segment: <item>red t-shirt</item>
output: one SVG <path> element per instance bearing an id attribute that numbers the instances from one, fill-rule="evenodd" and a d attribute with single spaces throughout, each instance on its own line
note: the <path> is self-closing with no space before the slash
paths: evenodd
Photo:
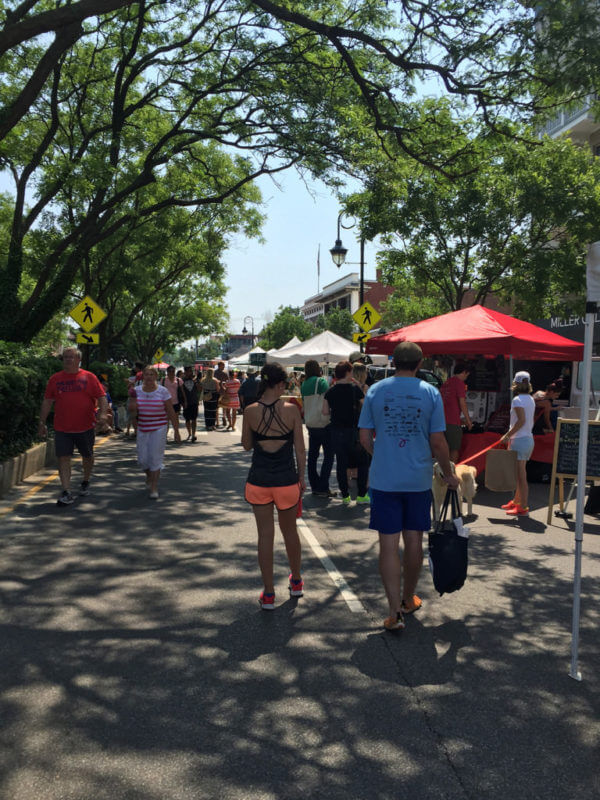
<path id="1" fill-rule="evenodd" d="M 81 369 L 76 373 L 68 373 L 63 370 L 51 376 L 46 387 L 45 398 L 54 400 L 54 429 L 61 432 L 77 433 L 87 431 L 95 427 L 96 422 L 95 411 L 97 398 L 105 396 L 105 391 L 99 381 L 93 373 Z"/>
<path id="2" fill-rule="evenodd" d="M 461 426 L 461 414 L 459 402 L 459 398 L 466 398 L 466 385 L 464 381 L 456 376 L 452 376 L 443 384 L 440 390 L 443 402 L 446 424 L 456 425 Z"/>

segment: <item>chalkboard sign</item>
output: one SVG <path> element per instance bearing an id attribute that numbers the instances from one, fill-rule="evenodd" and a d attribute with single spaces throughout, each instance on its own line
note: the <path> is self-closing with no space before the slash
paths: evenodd
<path id="1" fill-rule="evenodd" d="M 555 471 L 556 475 L 576 477 L 578 470 L 578 455 L 580 435 L 580 421 L 564 420 L 559 418 L 556 431 L 557 443 L 557 451 L 555 457 Z M 600 422 L 589 422 L 586 478 L 600 478 Z"/>

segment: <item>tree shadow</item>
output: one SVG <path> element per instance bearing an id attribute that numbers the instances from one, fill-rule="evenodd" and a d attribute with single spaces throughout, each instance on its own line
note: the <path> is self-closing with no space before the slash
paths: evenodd
<path id="1" fill-rule="evenodd" d="M 437 600 L 426 586 L 424 613 L 410 617 L 401 636 L 373 632 L 382 602 L 377 565 L 377 535 L 367 529 L 368 507 L 340 508 L 315 506 L 309 513 L 322 527 L 324 541 L 343 543 L 332 557 L 369 613 L 351 614 L 308 550 L 304 556 L 312 584 L 305 599 L 280 602 L 272 613 L 257 609 L 254 527 L 242 492 L 249 456 L 222 437 L 212 454 L 169 450 L 159 504 L 146 500 L 142 477 L 132 465 L 131 442 L 122 442 L 103 452 L 91 495 L 65 514 L 46 513 L 48 487 L 12 518 L 3 538 L 0 703 L 2 720 L 0 797 L 9 799 L 33 796 L 141 800 L 229 797 L 288 798 L 300 791 L 304 798 L 396 800 L 405 797 L 497 800 L 515 794 L 520 800 L 598 796 L 597 753 L 600 670 L 591 668 L 582 685 L 566 678 L 571 586 L 557 545 L 501 527 L 471 537 L 469 578 L 463 590 Z M 581 656 L 588 665 L 600 665 L 594 576 L 583 575 Z M 275 554 L 277 570 L 286 575 L 283 548 Z"/>

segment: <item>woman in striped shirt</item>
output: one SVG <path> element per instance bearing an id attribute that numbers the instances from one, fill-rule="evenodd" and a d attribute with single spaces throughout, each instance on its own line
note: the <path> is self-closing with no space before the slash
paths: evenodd
<path id="1" fill-rule="evenodd" d="M 236 376 L 235 371 L 230 370 L 228 380 L 223 381 L 221 385 L 222 399 L 222 403 L 226 416 L 228 424 L 227 430 L 235 430 L 237 412 L 240 407 L 240 402 L 238 393 L 241 386 L 241 383 Z"/>
<path id="2" fill-rule="evenodd" d="M 177 418 L 169 391 L 166 387 L 158 385 L 156 369 L 151 366 L 146 366 L 143 371 L 142 384 L 134 388 L 135 396 L 132 411 L 137 417 L 137 433 L 136 442 L 138 463 L 146 471 L 146 484 L 149 489 L 151 499 L 158 499 L 158 481 L 163 464 L 165 445 L 169 419 L 173 425 L 176 441 L 181 442 Z"/>

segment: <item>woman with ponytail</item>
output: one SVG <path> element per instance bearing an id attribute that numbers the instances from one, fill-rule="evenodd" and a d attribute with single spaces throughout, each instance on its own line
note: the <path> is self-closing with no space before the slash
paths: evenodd
<path id="1" fill-rule="evenodd" d="M 535 402 L 531 394 L 532 390 L 530 374 L 526 371 L 520 371 L 515 374 L 512 386 L 513 398 L 511 406 L 509 431 L 502 437 L 501 442 L 509 442 L 509 449 L 517 452 L 517 484 L 514 499 L 501 506 L 508 516 L 529 516 L 528 497 L 529 490 L 527 478 L 526 466 L 534 447 L 533 429 L 535 412 Z"/>
<path id="2" fill-rule="evenodd" d="M 296 515 L 298 504 L 305 489 L 305 451 L 300 413 L 296 405 L 282 401 L 281 396 L 286 392 L 287 374 L 279 364 L 267 364 L 262 368 L 257 401 L 246 407 L 243 417 L 242 444 L 245 450 L 252 451 L 252 461 L 245 489 L 245 498 L 252 505 L 258 532 L 258 560 L 264 586 L 258 602 L 265 611 L 274 609 L 275 593 L 273 572 L 274 522 L 274 505 L 277 509 L 278 522 L 285 544 L 290 570 L 288 587 L 291 596 L 298 597 L 303 595 L 303 581 L 301 575 L 301 547 L 296 525 Z"/>

